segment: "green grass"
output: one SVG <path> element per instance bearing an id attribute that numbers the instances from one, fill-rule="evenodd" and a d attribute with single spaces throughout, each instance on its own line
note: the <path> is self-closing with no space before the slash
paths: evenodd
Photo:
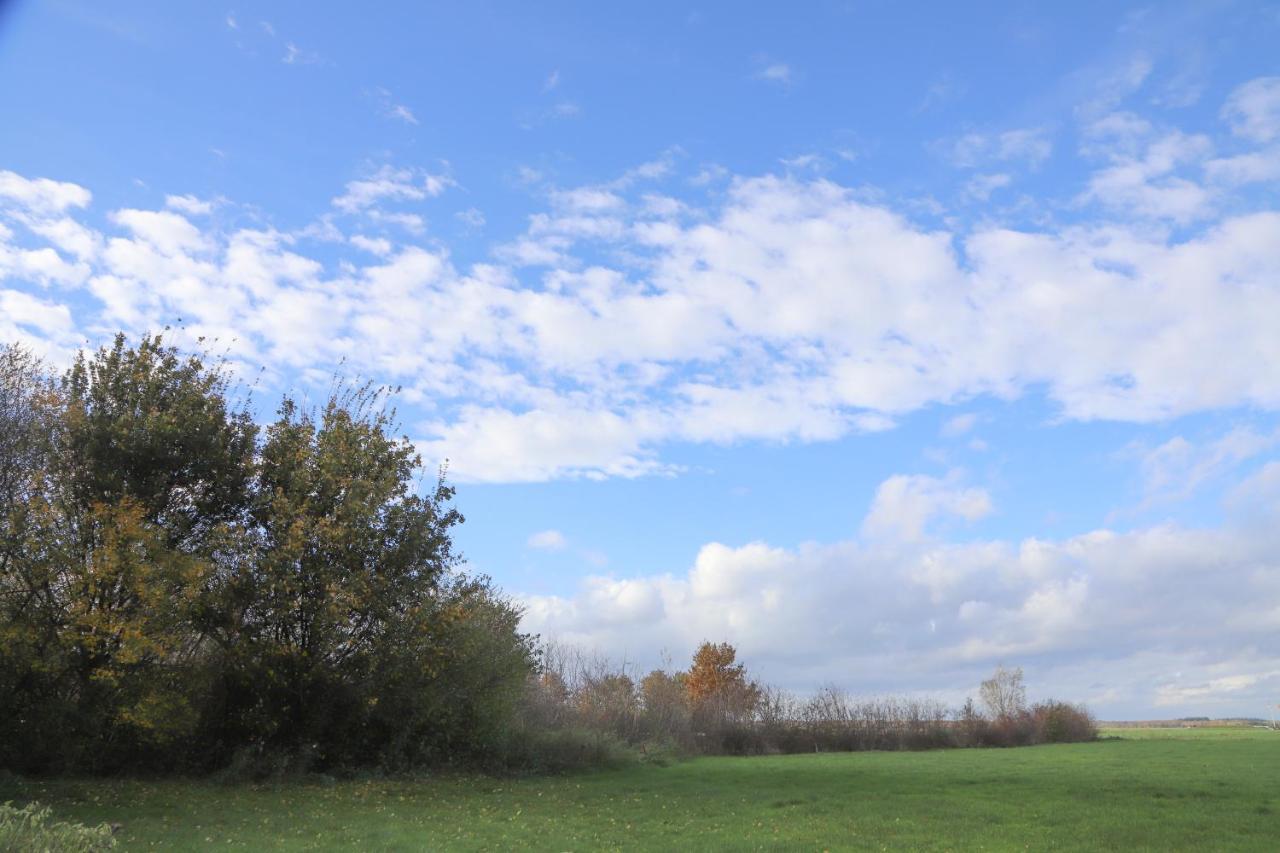
<path id="1" fill-rule="evenodd" d="M 1276 850 L 1280 845 L 1280 733 L 1252 729 L 1124 730 L 1098 743 L 1010 749 L 698 759 L 665 767 L 639 767 L 567 777 L 522 779 L 462 778 L 227 787 L 198 782 L 74 781 L 0 783 L 0 801 L 36 798 L 53 806 L 58 817 L 90 823 L 121 821 L 123 849 L 189 849 L 213 845 L 262 850 L 341 848 L 366 850 L 479 849 L 589 850 L 608 849 L 1000 849 L 1153 850 L 1186 849 Z"/>

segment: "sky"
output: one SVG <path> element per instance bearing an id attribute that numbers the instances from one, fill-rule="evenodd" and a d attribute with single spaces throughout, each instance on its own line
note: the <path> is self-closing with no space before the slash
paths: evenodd
<path id="1" fill-rule="evenodd" d="M 445 460 L 466 520 L 456 538 L 471 570 L 488 574 L 525 609 L 525 629 L 646 670 L 668 656 L 679 665 L 701 640 L 730 641 L 761 680 L 802 693 L 828 683 L 860 695 L 909 692 L 959 704 L 998 663 L 1024 668 L 1030 695 L 1084 701 L 1103 719 L 1270 714 L 1280 700 L 1280 27 L 1275 3 L 556 3 L 100 2 L 0 1 L 0 340 L 22 342 L 61 366 L 80 348 L 162 329 L 182 347 L 212 347 L 253 383 L 264 420 L 283 391 L 320 400 L 334 374 L 399 385 L 398 412 L 429 473 Z"/>

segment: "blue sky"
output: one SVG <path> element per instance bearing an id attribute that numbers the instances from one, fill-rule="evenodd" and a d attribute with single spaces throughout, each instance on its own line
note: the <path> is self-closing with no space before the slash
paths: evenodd
<path id="1" fill-rule="evenodd" d="M 1089 701 L 1104 717 L 1263 713 L 1280 698 L 1280 209 L 1280 14 L 1272 3 L 990 3 L 632 4 L 181 4 L 20 0 L 0 5 L 0 330 L 61 364 L 80 346 L 170 325 L 178 342 L 215 337 L 246 376 L 264 366 L 262 398 L 286 389 L 317 395 L 334 369 L 403 386 L 400 413 L 430 466 L 447 457 L 467 522 L 458 537 L 468 560 L 524 603 L 528 629 L 645 666 L 706 639 L 733 641 L 764 679 L 801 690 L 829 681 L 859 692 L 915 690 L 958 701 L 997 663 L 1024 665 L 1033 692 Z"/>

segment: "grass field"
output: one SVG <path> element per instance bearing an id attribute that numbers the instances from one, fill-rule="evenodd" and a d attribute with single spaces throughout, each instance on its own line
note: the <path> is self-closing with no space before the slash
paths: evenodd
<path id="1" fill-rule="evenodd" d="M 587 850 L 610 849 L 879 849 L 1280 850 L 1280 732 L 1243 729 L 1126 730 L 1098 743 L 1009 749 L 697 759 L 664 767 L 647 766 L 568 777 L 519 779 L 461 778 L 223 787 L 203 782 L 0 781 L 0 801 L 37 799 L 54 806 L 56 815 L 86 822 L 121 821 L 123 849 L 194 849 L 213 845 L 261 850 L 337 848 L 366 850 L 483 849 Z"/>

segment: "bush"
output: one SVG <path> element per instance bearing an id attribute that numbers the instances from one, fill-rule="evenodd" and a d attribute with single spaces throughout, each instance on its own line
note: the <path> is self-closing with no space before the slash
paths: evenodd
<path id="1" fill-rule="evenodd" d="M 1080 742 L 1096 740 L 1098 736 L 1098 730 L 1096 722 L 1088 710 L 1082 706 L 1053 700 L 1049 700 L 1033 706 L 1031 713 L 1037 734 L 1036 741 L 1044 743 L 1057 743 Z"/>
<path id="2" fill-rule="evenodd" d="M 0 805 L 0 850 L 16 853 L 90 853 L 114 848 L 116 844 L 111 826 L 106 823 L 92 828 L 80 824 L 51 820 L 51 808 L 32 803 L 21 809 L 5 803 Z"/>

